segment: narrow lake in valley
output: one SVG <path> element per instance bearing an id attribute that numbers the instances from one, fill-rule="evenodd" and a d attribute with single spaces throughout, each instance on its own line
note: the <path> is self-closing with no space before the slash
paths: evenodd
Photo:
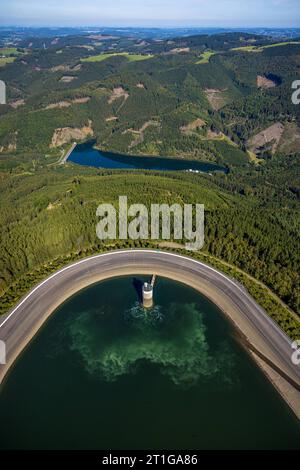
<path id="1" fill-rule="evenodd" d="M 146 276 L 138 275 L 111 279 L 95 284 L 77 293 L 58 308 L 23 352 L 1 386 L 0 393 L 1 449 L 259 449 L 300 449 L 300 424 L 273 387 L 237 341 L 232 326 L 214 304 L 192 288 L 164 278 L 157 277 L 154 294 L 154 307 L 144 310 L 139 303 L 140 287 Z"/>
<path id="2" fill-rule="evenodd" d="M 149 156 L 131 156 L 99 151 L 91 143 L 85 144 L 77 145 L 69 157 L 68 161 L 82 165 L 100 168 L 121 169 L 134 169 L 151 170 L 172 171 L 176 171 L 180 170 L 184 171 L 205 172 L 207 173 L 217 171 L 227 172 L 226 168 L 216 164 L 192 160 L 173 158 L 168 158 Z"/>

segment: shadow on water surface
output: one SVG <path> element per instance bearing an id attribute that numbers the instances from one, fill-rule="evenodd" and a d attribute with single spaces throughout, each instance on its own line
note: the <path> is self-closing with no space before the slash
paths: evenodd
<path id="1" fill-rule="evenodd" d="M 143 281 L 135 277 L 134 277 L 132 281 L 133 286 L 137 294 L 139 302 L 142 302 L 142 293 Z"/>

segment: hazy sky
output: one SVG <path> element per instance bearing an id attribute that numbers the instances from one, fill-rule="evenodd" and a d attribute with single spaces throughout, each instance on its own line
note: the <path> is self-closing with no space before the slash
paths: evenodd
<path id="1" fill-rule="evenodd" d="M 266 26 L 300 27 L 300 0 L 149 0 L 0 0 L 0 25 L 29 25 L 86 26 L 186 26 L 220 26 L 231 27 Z"/>

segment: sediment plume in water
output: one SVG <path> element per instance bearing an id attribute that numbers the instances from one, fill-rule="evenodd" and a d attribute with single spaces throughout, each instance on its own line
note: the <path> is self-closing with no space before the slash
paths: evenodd
<path id="1" fill-rule="evenodd" d="M 199 378 L 209 379 L 218 375 L 222 382 L 230 383 L 232 375 L 233 358 L 225 344 L 220 344 L 216 351 L 209 348 L 206 337 L 206 329 L 202 315 L 194 304 L 171 304 L 167 307 L 155 306 L 150 309 L 145 309 L 137 302 L 121 316 L 115 315 L 108 311 L 96 309 L 84 312 L 68 324 L 68 333 L 70 341 L 70 348 L 78 353 L 87 372 L 109 382 L 116 380 L 124 374 L 135 373 L 142 363 L 148 362 L 159 367 L 161 373 L 167 376 L 175 385 L 187 388 L 197 383 Z"/>

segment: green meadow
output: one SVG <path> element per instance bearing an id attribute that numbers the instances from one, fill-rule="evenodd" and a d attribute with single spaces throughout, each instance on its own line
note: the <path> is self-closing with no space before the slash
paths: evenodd
<path id="1" fill-rule="evenodd" d="M 205 51 L 201 56 L 199 60 L 195 63 L 198 64 L 205 64 L 209 63 L 210 58 L 217 53 L 213 51 Z"/>
<path id="2" fill-rule="evenodd" d="M 105 53 L 93 56 L 88 57 L 81 60 L 83 62 L 101 62 L 110 58 L 117 56 L 122 56 L 127 58 L 129 62 L 133 62 L 146 60 L 151 58 L 154 56 L 150 54 L 146 55 L 138 54 L 132 54 L 125 52 L 119 52 L 117 53 Z"/>

